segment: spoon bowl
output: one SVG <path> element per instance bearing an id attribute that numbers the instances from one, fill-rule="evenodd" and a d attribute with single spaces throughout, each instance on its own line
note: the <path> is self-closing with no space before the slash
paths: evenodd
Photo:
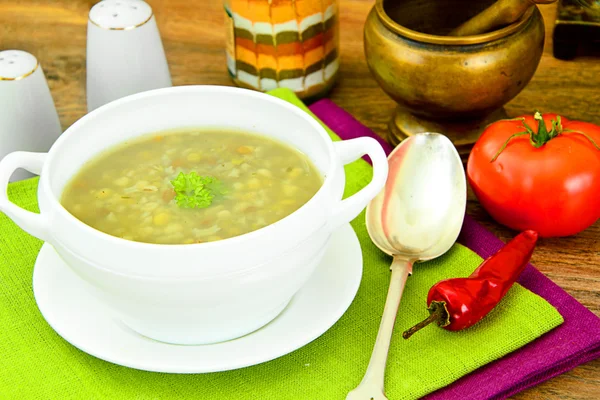
<path id="1" fill-rule="evenodd" d="M 389 172 L 384 189 L 367 205 L 366 218 L 367 230 L 374 244 L 385 253 L 393 257 L 389 289 L 379 330 L 367 370 L 359 386 L 348 394 L 347 400 L 361 400 L 386 399 L 384 388 L 384 373 L 394 324 L 403 290 L 414 263 L 433 259 L 447 252 L 455 242 L 461 229 L 466 207 L 466 179 L 461 159 L 455 147 L 446 136 L 436 133 L 422 133 L 407 138 L 388 156 Z"/>
<path id="2" fill-rule="evenodd" d="M 463 166 L 460 157 L 451 141 L 446 136 L 436 133 L 424 133 L 405 139 L 388 157 L 389 173 L 385 188 L 367 205 L 366 222 L 368 232 L 375 245 L 387 254 L 395 257 L 401 256 L 408 260 L 423 261 L 435 258 L 446 252 L 457 239 L 463 221 L 466 204 L 466 183 Z"/>

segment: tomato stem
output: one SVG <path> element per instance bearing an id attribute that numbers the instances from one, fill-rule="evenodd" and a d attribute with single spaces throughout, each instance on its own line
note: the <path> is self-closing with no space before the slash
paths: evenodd
<path id="1" fill-rule="evenodd" d="M 494 162 L 506 148 L 511 140 L 517 137 L 528 135 L 531 145 L 536 148 L 542 148 L 547 142 L 564 133 L 574 133 L 579 134 L 587 138 L 596 149 L 600 151 L 600 146 L 588 135 L 582 132 L 570 130 L 563 130 L 563 128 L 560 116 L 556 116 L 556 120 L 551 120 L 551 128 L 548 132 L 543 117 L 540 112 L 536 110 L 534 116 L 534 118 L 538 123 L 537 133 L 528 125 L 524 118 L 520 118 L 525 131 L 518 132 L 512 135 L 506 140 L 490 162 Z"/>
<path id="2" fill-rule="evenodd" d="M 509 142 L 513 139 L 517 137 L 525 135 L 529 135 L 530 133 L 526 131 L 522 131 L 514 134 L 509 137 L 498 151 L 491 160 L 491 162 L 494 162 L 502 152 L 507 147 Z"/>
<path id="3" fill-rule="evenodd" d="M 579 134 L 583 136 L 590 141 L 593 146 L 598 150 L 600 151 L 600 147 L 593 139 L 593 138 L 588 135 L 584 133 L 579 131 L 570 130 L 566 130 L 562 132 L 565 133 L 572 133 Z"/>

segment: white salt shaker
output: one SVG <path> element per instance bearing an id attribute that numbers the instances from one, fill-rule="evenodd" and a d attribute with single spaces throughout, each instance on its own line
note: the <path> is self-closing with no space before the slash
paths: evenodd
<path id="1" fill-rule="evenodd" d="M 58 115 L 43 71 L 36 57 L 29 53 L 19 50 L 0 51 L 0 159 L 12 151 L 47 152 L 62 132 Z M 24 170 L 20 169 L 11 176 L 11 181 L 21 180 L 34 175 Z"/>
<path id="2" fill-rule="evenodd" d="M 94 5 L 91 9 L 89 15 L 87 33 L 87 104 L 88 112 L 116 99 L 139 92 L 172 86 L 171 79 L 159 31 L 151 7 L 142 0 L 104 0 Z"/>

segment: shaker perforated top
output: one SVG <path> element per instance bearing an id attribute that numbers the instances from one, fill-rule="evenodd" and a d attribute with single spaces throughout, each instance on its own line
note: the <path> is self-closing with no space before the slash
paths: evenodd
<path id="1" fill-rule="evenodd" d="M 0 80 L 19 80 L 25 78 L 35 72 L 38 66 L 38 60 L 32 54 L 19 50 L 7 50 L 3 51 L 0 51 Z"/>
<path id="2" fill-rule="evenodd" d="M 146 2 L 139 0 L 104 0 L 93 6 L 89 14 L 89 21 L 100 28 L 111 30 L 127 30 L 134 29 L 143 25 L 151 19 L 152 15 L 152 9 Z"/>

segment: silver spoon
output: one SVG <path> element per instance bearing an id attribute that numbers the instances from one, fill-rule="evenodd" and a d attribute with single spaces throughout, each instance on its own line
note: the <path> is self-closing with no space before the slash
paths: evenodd
<path id="1" fill-rule="evenodd" d="M 389 348 L 399 304 L 405 284 L 415 262 L 433 259 L 445 253 L 455 242 L 462 226 L 466 205 L 466 179 L 460 156 L 452 143 L 446 136 L 435 133 L 421 133 L 405 139 L 389 156 L 389 173 L 385 188 L 367 205 L 366 226 L 372 240 L 377 247 L 394 258 L 391 267 L 391 280 L 378 334 L 367 370 L 359 386 L 347 395 L 346 400 L 387 400 L 384 389 L 384 376 Z"/>

